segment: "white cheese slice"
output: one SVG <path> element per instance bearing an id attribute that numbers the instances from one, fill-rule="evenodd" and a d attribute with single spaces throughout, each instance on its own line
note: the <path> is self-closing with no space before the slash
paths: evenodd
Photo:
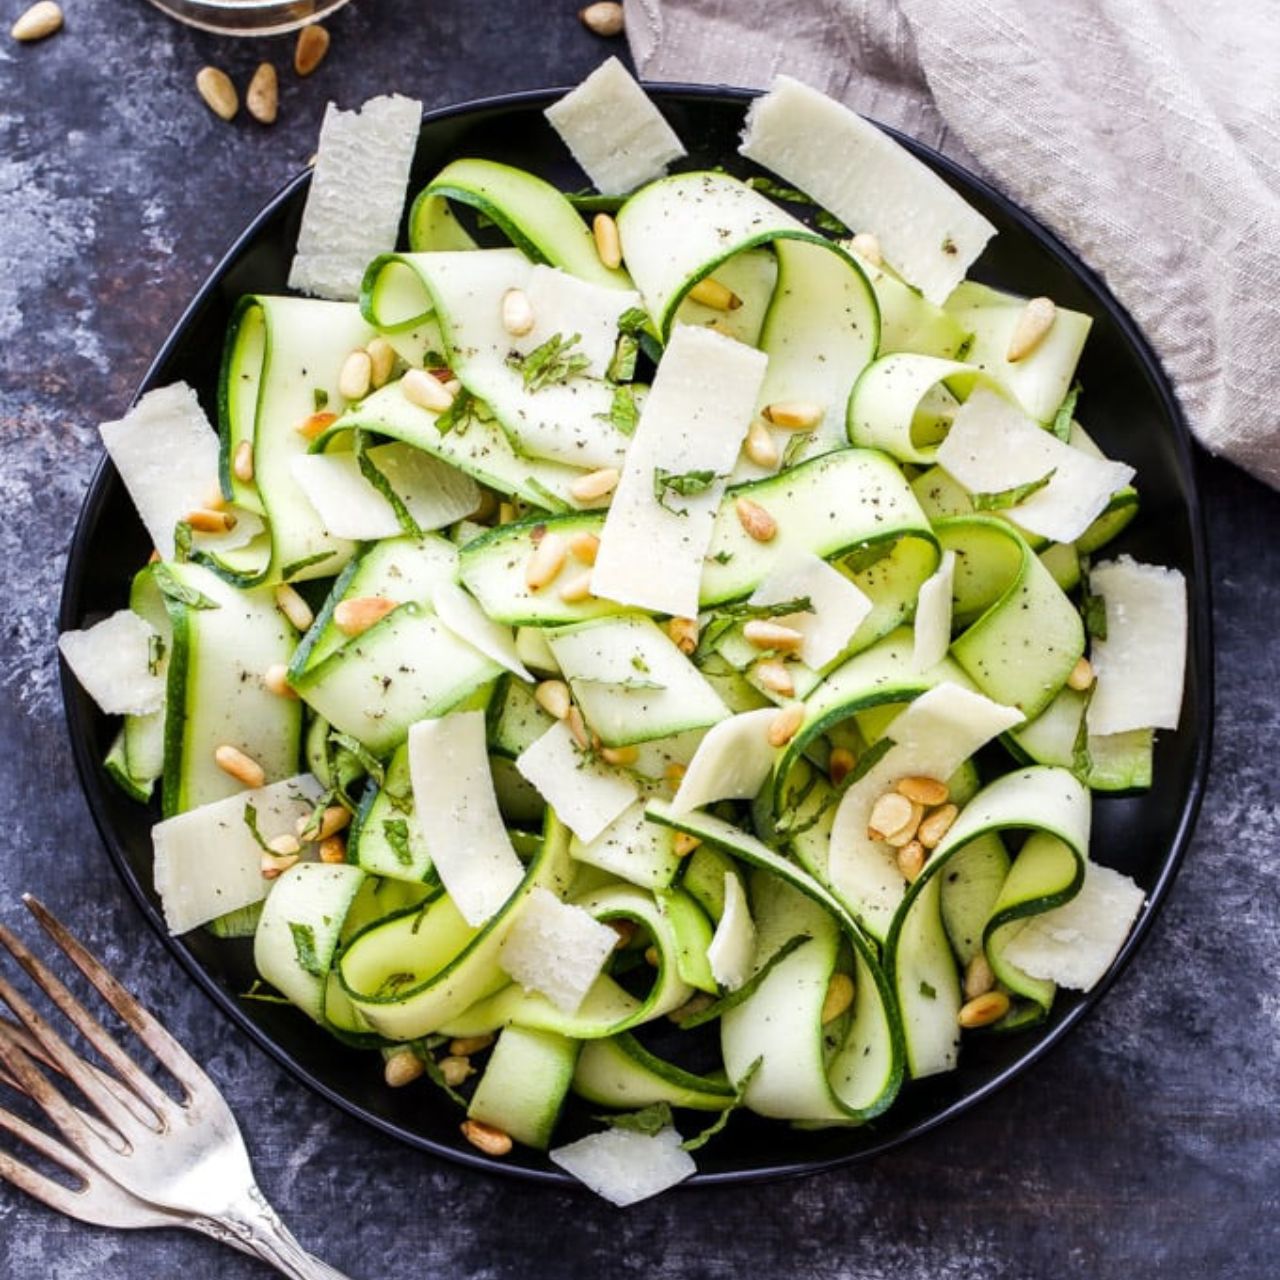
<path id="1" fill-rule="evenodd" d="M 691 1155 L 682 1148 L 680 1134 L 670 1125 L 653 1135 L 631 1130 L 612 1128 L 549 1151 L 549 1159 L 616 1207 L 626 1207 L 656 1195 L 683 1181 L 696 1172 L 696 1165 Z"/>
<path id="2" fill-rule="evenodd" d="M 749 425 L 767 364 L 765 354 L 702 328 L 677 324 L 665 350 L 627 453 L 623 473 L 605 522 L 590 586 L 597 596 L 675 616 L 697 616 L 699 584 L 719 502 Z M 669 487 L 654 493 L 660 478 L 695 474 L 707 487 L 684 496 Z"/>
<path id="3" fill-rule="evenodd" d="M 671 805 L 673 813 L 682 814 L 722 799 L 754 799 L 772 770 L 778 751 L 768 741 L 768 729 L 777 715 L 777 709 L 771 706 L 735 715 L 713 726 L 703 738 L 687 767 Z"/>
<path id="4" fill-rule="evenodd" d="M 581 841 L 590 843 L 638 798 L 639 792 L 635 783 L 622 772 L 580 751 L 567 725 L 558 721 L 516 758 L 516 768 L 537 790 L 560 818 Z"/>
<path id="5" fill-rule="evenodd" d="M 619 320 L 626 311 L 642 306 L 640 295 L 635 291 L 606 287 L 583 280 L 563 270 L 540 264 L 532 266 L 525 289 L 534 317 L 534 326 L 526 336 L 507 338 L 509 349 L 525 355 L 557 334 L 579 337 L 574 349 L 588 358 L 587 374 L 596 378 L 605 377 L 617 345 Z"/>
<path id="6" fill-rule="evenodd" d="M 518 887 L 524 871 L 501 819 L 488 760 L 484 712 L 471 710 L 413 724 L 408 733 L 408 756 L 415 812 L 440 880 L 468 924 L 480 925 L 498 911 Z"/>
<path id="7" fill-rule="evenodd" d="M 180 934 L 265 898 L 271 883 L 262 877 L 262 850 L 246 821 L 249 805 L 254 809 L 259 833 L 266 842 L 279 835 L 294 834 L 298 820 L 309 815 L 324 791 L 313 775 L 304 774 L 257 789 L 244 791 L 164 820 L 152 828 L 154 882 L 170 933 Z"/>
<path id="8" fill-rule="evenodd" d="M 706 953 L 713 977 L 724 990 L 731 992 L 741 988 L 751 975 L 756 947 L 756 932 L 740 877 L 732 871 L 726 871 L 724 878 L 724 909 Z"/>
<path id="9" fill-rule="evenodd" d="M 774 619 L 800 632 L 804 639 L 799 655 L 807 666 L 819 671 L 842 653 L 873 606 L 872 602 L 857 586 L 812 552 L 800 552 L 781 563 L 767 575 L 750 597 L 750 604 L 774 605 L 807 596 L 812 609 Z"/>
<path id="10" fill-rule="evenodd" d="M 105 714 L 144 715 L 158 711 L 165 702 L 165 680 L 158 672 L 151 672 L 153 639 L 157 634 L 149 624 L 131 610 L 123 609 L 88 629 L 62 633 L 57 646 L 80 684 Z"/>
<path id="11" fill-rule="evenodd" d="M 915 673 L 924 673 L 941 662 L 950 647 L 951 638 L 954 576 L 956 560 L 955 551 L 947 550 L 943 554 L 937 570 L 922 584 L 918 594 L 914 624 L 912 666 Z"/>
<path id="12" fill-rule="evenodd" d="M 1088 991 L 1103 977 L 1123 945 L 1144 902 L 1144 891 L 1126 876 L 1110 868 L 1086 863 L 1084 880 L 1077 895 L 1066 903 L 1029 919 L 1025 926 L 1006 944 L 1004 958 L 1033 977 L 1052 981 L 1063 987 Z"/>
<path id="13" fill-rule="evenodd" d="M 1185 580 L 1178 570 L 1140 563 L 1127 556 L 1094 566 L 1089 575 L 1090 591 L 1104 598 L 1107 638 L 1093 642 L 1091 659 L 1098 679 L 1086 714 L 1090 733 L 1105 736 L 1141 728 L 1177 728 L 1181 710 L 1187 646 L 1187 605 Z"/>
<path id="14" fill-rule="evenodd" d="M 654 103 L 616 57 L 609 58 L 572 91 L 543 112 L 597 190 L 606 195 L 623 195 L 664 174 L 669 163 L 687 154 L 683 145 Z"/>
<path id="15" fill-rule="evenodd" d="M 535 887 L 522 904 L 499 954 L 499 966 L 526 990 L 539 992 L 565 1013 L 575 1014 L 618 942 L 618 934 L 583 908 L 563 902 L 548 889 Z"/>
<path id="16" fill-rule="evenodd" d="M 338 300 L 357 300 L 365 270 L 374 257 L 395 248 L 410 172 L 421 125 L 422 103 L 397 94 L 373 98 L 356 111 L 342 111 L 329 102 L 322 124 L 316 158 L 288 283 L 290 288 L 317 296 Z"/>
<path id="17" fill-rule="evenodd" d="M 890 723 L 885 735 L 895 743 L 843 796 L 834 819 L 830 842 L 829 874 L 838 891 L 852 904 L 871 931 L 882 938 L 907 884 L 896 863 L 896 849 L 867 835 L 871 810 L 877 799 L 904 777 L 917 775 L 946 781 L 985 743 L 1023 720 L 1021 712 L 946 681 L 921 695 Z"/>
<path id="18" fill-rule="evenodd" d="M 1011 402 L 981 387 L 957 410 L 950 430 L 937 451 L 937 462 L 971 493 L 999 493 L 1052 476 L 1046 484 L 1022 501 L 1004 510 L 1019 527 L 1057 542 L 1071 542 L 1080 537 L 1106 507 L 1113 493 L 1130 483 L 1135 470 L 1125 464 L 1097 458 L 1058 439 Z"/>
<path id="19" fill-rule="evenodd" d="M 928 167 L 875 126 L 841 104 L 789 76 L 778 75 L 768 93 L 755 101 L 749 109 L 740 152 L 804 191 L 856 232 L 873 232 L 879 239 L 885 259 L 930 301 L 940 305 L 964 277 L 995 232 L 995 227 Z"/>
<path id="20" fill-rule="evenodd" d="M 436 584 L 432 596 L 432 604 L 437 615 L 448 629 L 509 671 L 527 681 L 533 681 L 534 677 L 520 659 L 512 629 L 492 621 L 469 593 L 452 581 Z"/>

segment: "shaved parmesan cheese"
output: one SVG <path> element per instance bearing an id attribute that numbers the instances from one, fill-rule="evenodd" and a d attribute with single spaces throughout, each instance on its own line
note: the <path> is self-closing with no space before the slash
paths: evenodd
<path id="1" fill-rule="evenodd" d="M 180 934 L 265 898 L 271 883 L 262 877 L 262 850 L 247 822 L 250 805 L 255 813 L 258 831 L 264 841 L 286 834 L 294 834 L 298 820 L 309 816 L 324 790 L 312 775 L 304 774 L 252 790 L 247 790 L 168 818 L 152 828 L 154 881 L 170 933 Z"/>
<path id="2" fill-rule="evenodd" d="M 357 300 L 366 267 L 374 257 L 395 248 L 409 176 L 421 126 L 422 104 L 398 94 L 369 99 L 358 111 L 343 112 L 330 102 L 323 120 L 313 172 L 288 283 L 291 289 L 335 300 Z"/>
<path id="3" fill-rule="evenodd" d="M 516 759 L 516 768 L 538 791 L 566 825 L 584 842 L 592 841 L 638 798 L 638 787 L 625 774 L 580 751 L 567 725 L 558 721 Z"/>
<path id="4" fill-rule="evenodd" d="M 937 451 L 937 462 L 973 494 L 1000 493 L 1050 477 L 1047 483 L 1022 501 L 1006 508 L 1011 519 L 1023 529 L 1058 542 L 1071 542 L 1083 534 L 1106 507 L 1113 493 L 1127 485 L 1135 473 L 1127 464 L 1101 460 L 1063 442 L 1002 397 L 983 388 L 975 390 L 956 413 L 949 432 Z"/>
<path id="5" fill-rule="evenodd" d="M 669 1126 L 652 1135 L 632 1130 L 612 1128 L 549 1151 L 549 1159 L 616 1207 L 625 1207 L 656 1195 L 681 1182 L 697 1171 L 694 1160 L 681 1146 L 681 1135 Z"/>
<path id="6" fill-rule="evenodd" d="M 713 977 L 724 990 L 732 992 L 744 985 L 752 971 L 756 945 L 756 932 L 740 877 L 732 871 L 726 871 L 724 877 L 724 909 L 706 953 Z"/>
<path id="7" fill-rule="evenodd" d="M 1025 926 L 1005 945 L 1004 958 L 1034 978 L 1050 980 L 1064 987 L 1088 992 L 1103 977 L 1123 945 L 1144 902 L 1144 892 L 1131 879 L 1112 869 L 1086 862 L 1084 879 L 1078 894 L 1066 903 L 1029 919 Z"/>
<path id="8" fill-rule="evenodd" d="M 948 550 L 943 553 L 938 569 L 922 584 L 918 594 L 914 627 L 914 640 L 912 666 L 915 673 L 922 673 L 937 665 L 945 656 L 950 646 L 952 621 L 953 589 L 956 558 L 954 551 Z"/>
<path id="9" fill-rule="evenodd" d="M 736 715 L 712 727 L 703 738 L 685 772 L 671 806 L 673 813 L 682 814 L 722 799 L 754 799 L 772 770 L 778 752 L 768 741 L 768 731 L 777 714 L 777 709 L 771 706 Z"/>
<path id="10" fill-rule="evenodd" d="M 408 730 L 408 758 L 416 815 L 439 878 L 468 925 L 480 925 L 498 911 L 518 887 L 524 872 L 500 816 L 488 759 L 484 712 L 473 711 L 450 714 L 440 719 L 419 721 Z"/>
<path id="11" fill-rule="evenodd" d="M 436 585 L 432 595 L 432 603 L 438 618 L 455 634 L 508 670 L 527 681 L 535 679 L 519 658 L 513 631 L 491 620 L 477 603 L 463 588 L 452 582 L 443 582 Z"/>
<path id="12" fill-rule="evenodd" d="M 653 102 L 616 57 L 609 58 L 572 91 L 543 112 L 597 190 L 606 195 L 625 195 L 649 180 L 665 175 L 668 163 L 685 155 L 685 148 Z"/>
<path id="13" fill-rule="evenodd" d="M 853 230 L 873 232 L 879 240 L 886 260 L 930 301 L 941 304 L 963 278 L 995 232 L 995 227 L 928 167 L 875 126 L 841 104 L 793 78 L 779 74 L 768 93 L 754 102 L 749 110 L 740 152 L 800 188 Z"/>
<path id="14" fill-rule="evenodd" d="M 704 329 L 677 324 L 665 350 L 625 459 L 625 467 L 605 522 L 590 587 L 597 596 L 675 616 L 695 617 L 702 569 L 720 498 L 748 428 L 768 361 L 763 353 Z M 681 494 L 662 481 L 694 476 L 698 491 Z"/>
<path id="15" fill-rule="evenodd" d="M 574 349 L 589 360 L 585 372 L 591 377 L 604 378 L 612 361 L 617 343 L 619 321 L 624 312 L 641 306 L 640 295 L 634 291 L 601 286 L 572 275 L 566 271 L 539 264 L 531 268 L 525 288 L 534 316 L 534 326 L 528 334 L 520 337 L 507 336 L 507 348 L 526 355 L 557 334 L 579 336 Z"/>
<path id="16" fill-rule="evenodd" d="M 1178 570 L 1143 564 L 1126 556 L 1094 567 L 1089 574 L 1090 590 L 1104 599 L 1106 619 L 1106 640 L 1094 640 L 1090 657 L 1098 680 L 1086 714 L 1090 734 L 1109 735 L 1142 728 L 1177 728 L 1181 709 L 1187 645 L 1187 609 L 1185 580 Z"/>
<path id="17" fill-rule="evenodd" d="M 158 711 L 165 702 L 165 679 L 150 669 L 153 664 L 152 646 L 157 634 L 148 623 L 126 608 L 85 630 L 62 633 L 57 646 L 80 684 L 105 714 L 143 715 Z"/>
<path id="18" fill-rule="evenodd" d="M 872 602 L 855 584 L 818 556 L 808 552 L 801 552 L 781 563 L 769 573 L 750 597 L 750 604 L 772 605 L 807 597 L 812 608 L 775 620 L 800 632 L 804 639 L 799 655 L 807 666 L 819 670 L 840 655 L 873 607 Z"/>
<path id="19" fill-rule="evenodd" d="M 594 918 L 586 909 L 563 902 L 546 888 L 537 887 L 528 895 L 503 943 L 498 965 L 526 990 L 540 992 L 565 1013 L 575 1013 L 619 941 L 617 932 Z"/>

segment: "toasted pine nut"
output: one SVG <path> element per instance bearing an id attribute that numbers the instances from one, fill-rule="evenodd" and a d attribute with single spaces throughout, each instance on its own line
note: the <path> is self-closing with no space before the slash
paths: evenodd
<path id="1" fill-rule="evenodd" d="M 581 531 L 570 536 L 568 543 L 570 554 L 579 561 L 587 565 L 594 565 L 598 555 L 600 540 L 597 534 Z"/>
<path id="2" fill-rule="evenodd" d="M 687 656 L 692 655 L 697 647 L 699 636 L 699 625 L 696 618 L 673 617 L 667 622 L 666 627 L 667 634 L 680 651 Z"/>
<path id="3" fill-rule="evenodd" d="M 624 30 L 625 20 L 623 6 L 615 0 L 597 0 L 579 11 L 579 19 L 588 29 L 598 36 L 611 37 L 619 35 Z"/>
<path id="4" fill-rule="evenodd" d="M 661 961 L 661 956 L 658 950 L 655 946 L 650 946 L 643 952 L 643 957 L 645 961 L 650 967 L 657 968 Z"/>
<path id="5" fill-rule="evenodd" d="M 898 780 L 895 789 L 910 800 L 927 807 L 932 807 L 946 803 L 949 797 L 949 790 L 946 784 L 930 777 L 916 776 L 908 776 Z"/>
<path id="6" fill-rule="evenodd" d="M 918 828 L 916 835 L 922 845 L 927 849 L 933 849 L 939 844 L 958 816 L 959 810 L 954 804 L 945 804 L 936 809 L 923 819 Z"/>
<path id="7" fill-rule="evenodd" d="M 904 829 L 912 819 L 914 810 L 912 802 L 897 792 L 889 792 L 880 796 L 873 805 L 868 822 L 868 837 L 873 840 L 882 841 Z"/>
<path id="8" fill-rule="evenodd" d="M 274 597 L 277 608 L 298 631 L 305 631 L 312 625 L 314 618 L 311 608 L 295 588 L 287 584 L 280 584 L 275 589 Z"/>
<path id="9" fill-rule="evenodd" d="M 254 759 L 233 745 L 225 744 L 215 748 L 214 758 L 216 765 L 226 773 L 250 789 L 258 789 L 266 783 L 265 771 Z"/>
<path id="10" fill-rule="evenodd" d="M 537 591 L 549 584 L 560 572 L 564 565 L 568 550 L 566 540 L 558 534 L 548 533 L 541 538 L 526 564 L 525 581 L 530 590 Z"/>
<path id="11" fill-rule="evenodd" d="M 468 1142 L 487 1155 L 494 1157 L 506 1156 L 511 1150 L 513 1145 L 512 1138 L 502 1130 L 475 1120 L 468 1119 L 461 1124 L 461 1131 Z"/>
<path id="12" fill-rule="evenodd" d="M 300 841 L 292 834 L 287 833 L 276 836 L 267 842 L 267 849 L 272 853 L 278 856 L 288 856 L 300 854 L 301 848 Z"/>
<path id="13" fill-rule="evenodd" d="M 63 25 L 63 14 L 59 5 L 50 0 L 41 0 L 29 8 L 16 20 L 11 28 L 12 39 L 25 43 L 34 42 L 56 33 Z"/>
<path id="14" fill-rule="evenodd" d="M 703 1012 L 715 1001 L 707 992 L 697 992 L 684 1004 L 667 1014 L 668 1021 L 680 1025 L 692 1017 Z"/>
<path id="15" fill-rule="evenodd" d="M 469 1058 L 455 1055 L 448 1055 L 439 1060 L 441 1076 L 445 1084 L 451 1087 L 456 1087 L 464 1083 L 476 1070 L 470 1062 Z"/>
<path id="16" fill-rule="evenodd" d="M 558 593 L 560 599 L 567 603 L 577 603 L 591 599 L 591 570 L 585 570 L 563 583 Z"/>
<path id="17" fill-rule="evenodd" d="M 769 744 L 776 747 L 783 747 L 794 737 L 803 723 L 805 716 L 805 705 L 801 702 L 793 702 L 786 706 L 776 714 L 770 723 L 767 736 Z"/>
<path id="18" fill-rule="evenodd" d="M 313 440 L 320 435 L 337 420 L 338 415 L 330 411 L 319 411 L 309 415 L 295 426 L 295 431 L 306 439 Z"/>
<path id="19" fill-rule="evenodd" d="M 501 302 L 501 318 L 504 329 L 509 334 L 517 337 L 527 335 L 535 326 L 535 316 L 528 295 L 520 288 L 509 288 L 503 295 Z"/>
<path id="20" fill-rule="evenodd" d="M 600 754 L 602 760 L 606 763 L 617 766 L 630 766 L 636 763 L 639 757 L 638 747 L 631 745 L 616 747 L 606 747 L 601 749 Z"/>
<path id="21" fill-rule="evenodd" d="M 215 510 L 207 508 L 200 508 L 186 513 L 185 521 L 194 531 L 212 533 L 226 532 L 235 527 L 236 519 L 232 512 Z"/>
<path id="22" fill-rule="evenodd" d="M 228 75 L 220 69 L 212 66 L 205 66 L 197 73 L 196 80 L 197 91 L 204 102 L 215 114 L 225 121 L 229 121 L 237 114 L 239 103 L 238 93 Z"/>
<path id="23" fill-rule="evenodd" d="M 393 1088 L 403 1087 L 420 1078 L 425 1073 L 425 1066 L 416 1053 L 408 1049 L 401 1049 L 393 1053 L 386 1059 L 384 1067 L 384 1078 L 387 1085 Z"/>
<path id="24" fill-rule="evenodd" d="M 831 750 L 828 762 L 828 776 L 833 786 L 839 787 L 855 767 L 856 761 L 852 751 L 844 747 L 836 747 Z"/>
<path id="25" fill-rule="evenodd" d="M 816 402 L 798 401 L 781 401 L 766 406 L 762 412 L 763 417 L 773 425 L 792 430 L 810 430 L 818 424 L 824 414 L 824 407 Z"/>
<path id="26" fill-rule="evenodd" d="M 676 831 L 673 842 L 673 850 L 676 856 L 682 858 L 688 856 L 702 844 L 701 839 L 687 832 Z"/>
<path id="27" fill-rule="evenodd" d="M 447 390 L 443 382 L 425 369 L 411 369 L 404 375 L 399 384 L 405 399 L 417 406 L 438 414 L 446 411 L 453 405 L 454 395 Z"/>
<path id="28" fill-rule="evenodd" d="M 731 311 L 742 307 L 742 299 L 722 283 L 711 277 L 705 277 L 690 289 L 687 296 L 694 301 L 718 311 Z"/>
<path id="29" fill-rule="evenodd" d="M 794 693 L 794 681 L 784 662 L 773 660 L 763 660 L 753 666 L 752 671 L 760 685 L 764 688 L 785 697 L 791 697 Z"/>
<path id="30" fill-rule="evenodd" d="M 1007 994 L 993 989 L 969 1001 L 960 1008 L 957 1021 L 962 1028 L 971 1029 L 987 1026 L 999 1020 L 1009 1012 L 1010 1000 Z"/>
<path id="31" fill-rule="evenodd" d="M 360 400 L 369 393 L 372 381 L 372 362 L 367 350 L 357 350 L 351 352 L 346 358 L 340 370 L 337 386 L 339 394 L 348 401 Z"/>
<path id="32" fill-rule="evenodd" d="M 557 720 L 563 720 L 568 716 L 571 706 L 570 689 L 565 682 L 553 679 L 541 681 L 534 689 L 534 698 L 540 706 Z"/>
<path id="33" fill-rule="evenodd" d="M 296 828 L 298 838 L 313 841 L 321 841 L 346 829 L 351 822 L 351 815 L 345 807 L 339 804 L 326 807 L 321 815 L 317 825 L 313 814 L 299 818 Z"/>
<path id="34" fill-rule="evenodd" d="M 849 248 L 856 254 L 874 266 L 881 266 L 883 262 L 882 250 L 877 236 L 870 232 L 859 232 L 850 239 Z"/>
<path id="35" fill-rule="evenodd" d="M 746 497 L 741 497 L 736 500 L 735 509 L 741 524 L 750 537 L 759 542 L 769 542 L 777 535 L 777 521 L 764 507 Z"/>
<path id="36" fill-rule="evenodd" d="M 609 494 L 616 488 L 620 478 L 620 474 L 617 468 L 605 467 L 589 473 L 574 480 L 569 487 L 570 495 L 579 502 L 595 501 Z"/>
<path id="37" fill-rule="evenodd" d="M 914 840 L 924 812 L 923 806 L 915 802 L 910 802 L 912 807 L 910 820 L 899 830 L 885 837 L 885 842 L 896 848 L 901 848 Z"/>
<path id="38" fill-rule="evenodd" d="M 592 743 L 587 731 L 581 710 L 574 704 L 569 709 L 565 717 L 565 721 L 573 738 L 579 749 L 585 752 L 591 749 Z"/>
<path id="39" fill-rule="evenodd" d="M 203 505 L 205 509 L 214 512 L 223 512 L 227 506 L 227 501 L 222 492 L 220 485 L 215 485 L 209 490 Z"/>
<path id="40" fill-rule="evenodd" d="M 1070 673 L 1066 682 L 1068 687 L 1077 691 L 1086 691 L 1094 684 L 1095 675 L 1092 666 L 1088 659 L 1082 656 L 1077 662 Z"/>
<path id="41" fill-rule="evenodd" d="M 898 869 L 909 883 L 914 883 L 923 870 L 926 860 L 925 850 L 918 840 L 911 839 L 899 848 L 896 858 Z"/>
<path id="42" fill-rule="evenodd" d="M 252 442 L 248 440 L 242 440 L 236 448 L 233 461 L 233 475 L 240 481 L 246 484 L 251 483 L 254 477 L 254 463 Z"/>
<path id="43" fill-rule="evenodd" d="M 294 55 L 294 68 L 297 75 L 305 77 L 313 73 L 324 59 L 330 44 L 330 35 L 324 27 L 317 24 L 312 24 L 302 28 L 299 32 Z"/>
<path id="44" fill-rule="evenodd" d="M 286 871 L 299 862 L 299 854 L 278 855 L 265 852 L 260 859 L 260 875 L 267 880 L 274 880 Z"/>
<path id="45" fill-rule="evenodd" d="M 804 640 L 803 634 L 795 629 L 767 619 L 751 619 L 744 625 L 743 636 L 753 646 L 762 649 L 786 653 L 795 653 L 802 647 Z"/>
<path id="46" fill-rule="evenodd" d="M 458 1037 L 451 1040 L 448 1047 L 450 1055 L 464 1057 L 469 1057 L 490 1047 L 495 1041 L 495 1035 L 491 1033 L 485 1033 L 468 1037 Z"/>
<path id="47" fill-rule="evenodd" d="M 605 212 L 600 212 L 595 215 L 591 226 L 597 254 L 602 264 L 608 269 L 617 269 L 621 264 L 622 259 L 620 239 L 617 223 L 611 215 Z"/>
<path id="48" fill-rule="evenodd" d="M 371 384 L 374 389 L 384 386 L 389 380 L 394 369 L 397 354 L 393 346 L 384 338 L 379 336 L 371 340 L 365 348 L 371 363 Z"/>
<path id="49" fill-rule="evenodd" d="M 687 771 L 687 766 L 673 760 L 664 767 L 664 777 L 668 785 L 674 789 L 678 788 Z"/>
<path id="50" fill-rule="evenodd" d="M 278 112 L 278 79 L 276 69 L 271 62 L 263 62 L 257 67 L 246 92 L 246 106 L 250 115 L 260 123 L 269 125 L 275 122 Z"/>
<path id="51" fill-rule="evenodd" d="M 850 976 L 842 972 L 835 972 L 831 976 L 823 1003 L 820 1016 L 821 1024 L 825 1026 L 847 1011 L 852 1003 L 854 994 L 854 985 Z"/>
<path id="52" fill-rule="evenodd" d="M 319 861 L 326 864 L 344 864 L 347 860 L 347 852 L 345 838 L 341 835 L 334 834 L 320 841 L 318 853 Z"/>
<path id="53" fill-rule="evenodd" d="M 995 984 L 995 977 L 984 950 L 979 950 L 971 959 L 965 969 L 963 991 L 966 1000 L 973 1000 L 991 991 Z"/>
<path id="54" fill-rule="evenodd" d="M 744 448 L 744 452 L 749 460 L 759 466 L 769 468 L 775 467 L 779 461 L 780 454 L 767 427 L 762 421 L 754 420 L 748 430 Z"/>
<path id="55" fill-rule="evenodd" d="M 1041 296 L 1029 300 L 1020 314 L 1012 332 L 1006 355 L 1007 361 L 1016 362 L 1028 357 L 1041 343 L 1052 327 L 1056 318 L 1056 306 L 1050 298 Z"/>
<path id="56" fill-rule="evenodd" d="M 342 600 L 335 607 L 332 615 L 335 626 L 346 635 L 354 637 L 362 634 L 391 613 L 398 607 L 398 602 L 382 596 L 369 596 Z"/>
<path id="57" fill-rule="evenodd" d="M 287 698 L 296 698 L 297 694 L 288 682 L 286 664 L 278 663 L 269 666 L 263 676 L 263 684 L 266 689 L 277 696 Z"/>

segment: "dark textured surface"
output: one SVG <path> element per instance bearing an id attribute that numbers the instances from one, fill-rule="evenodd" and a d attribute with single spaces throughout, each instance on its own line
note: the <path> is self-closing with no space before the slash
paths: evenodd
<path id="1" fill-rule="evenodd" d="M 309 154 L 327 96 L 346 106 L 393 88 L 435 104 L 580 77 L 603 53 L 565 5 L 364 0 L 334 20 L 332 58 L 310 82 L 282 76 L 282 118 L 270 131 L 243 119 L 228 128 L 207 113 L 189 86 L 204 60 L 226 65 L 242 84 L 260 56 L 288 63 L 289 40 L 235 46 L 173 27 L 141 3 L 68 1 L 68 30 L 41 47 L 0 46 L 0 489 L 8 519 L 0 527 L 0 551 L 11 602 L 0 682 L 0 734 L 9 747 L 1 792 L 7 823 L 0 919 L 19 923 L 18 890 L 35 890 L 71 920 L 194 1051 L 229 1095 L 248 1135 L 263 1188 L 306 1243 L 354 1276 L 512 1277 L 525 1275 L 970 1277 L 1271 1276 L 1280 1239 L 1280 1127 L 1277 875 L 1280 792 L 1269 751 L 1280 710 L 1276 591 L 1280 552 L 1268 537 L 1280 499 L 1232 468 L 1201 458 L 1214 569 L 1219 725 L 1206 811 L 1178 884 L 1142 955 L 1079 1033 L 1044 1064 L 973 1114 L 871 1166 L 773 1186 L 671 1195 L 621 1214 L 582 1195 L 540 1190 L 447 1166 L 393 1145 L 304 1092 L 215 1014 L 149 932 L 106 863 L 73 776 L 56 689 L 54 614 L 69 528 L 99 453 L 93 424 L 122 410 L 157 345 L 236 230 Z M 0 1276 L 130 1278 L 216 1268 L 227 1278 L 266 1272 L 196 1237 L 116 1235 L 80 1227 L 0 1186 Z"/>

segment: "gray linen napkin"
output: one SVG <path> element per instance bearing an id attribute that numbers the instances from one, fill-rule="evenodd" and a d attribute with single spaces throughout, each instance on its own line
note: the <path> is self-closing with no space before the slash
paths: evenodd
<path id="1" fill-rule="evenodd" d="M 1280 0 L 626 0 L 628 36 L 642 78 L 763 86 L 783 70 L 981 170 L 1059 233 L 1100 273 L 1150 337 L 1173 380 L 1200 442 L 1280 488 Z"/>

